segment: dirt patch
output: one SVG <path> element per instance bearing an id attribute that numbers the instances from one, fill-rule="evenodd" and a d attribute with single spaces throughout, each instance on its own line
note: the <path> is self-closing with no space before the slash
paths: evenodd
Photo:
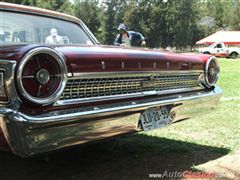
<path id="1" fill-rule="evenodd" d="M 234 180 L 236 179 L 240 179 L 240 150 L 239 152 L 232 154 L 227 155 L 220 158 L 216 160 L 213 160 L 209 162 L 196 166 L 196 168 L 202 171 L 222 175 L 224 179 L 230 179 Z"/>

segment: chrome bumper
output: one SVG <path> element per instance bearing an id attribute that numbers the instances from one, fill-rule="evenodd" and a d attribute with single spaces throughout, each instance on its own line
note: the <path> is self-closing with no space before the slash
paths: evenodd
<path id="1" fill-rule="evenodd" d="M 139 116 L 145 109 L 167 105 L 171 106 L 171 113 L 175 115 L 172 117 L 174 122 L 192 117 L 200 113 L 205 113 L 215 108 L 223 92 L 221 88 L 215 86 L 215 89 L 208 91 L 202 91 L 180 94 L 182 95 L 172 95 L 167 97 L 149 98 L 142 100 L 107 105 L 97 107 L 81 108 L 73 110 L 66 110 L 35 116 L 31 116 L 5 108 L 0 109 L 0 114 L 2 114 L 2 118 L 0 120 L 0 126 L 2 129 L 12 151 L 18 155 L 25 157 L 37 154 L 51 151 L 75 145 L 99 140 L 127 133 L 141 131 L 141 126 L 139 126 Z"/>

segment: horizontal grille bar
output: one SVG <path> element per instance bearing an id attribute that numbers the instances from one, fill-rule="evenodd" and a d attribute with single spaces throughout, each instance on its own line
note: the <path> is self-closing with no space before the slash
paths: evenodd
<path id="1" fill-rule="evenodd" d="M 164 94 L 164 92 L 169 91 L 174 92 L 174 91 L 178 92 L 185 91 L 191 89 L 201 88 L 201 87 L 198 81 L 199 77 L 201 73 L 197 73 L 193 74 L 181 74 L 173 75 L 167 74 L 169 75 L 153 75 L 155 76 L 148 75 L 138 76 L 134 77 L 134 75 L 121 77 L 97 77 L 85 78 L 87 77 L 81 78 L 81 77 L 68 80 L 65 90 L 60 99 L 61 100 L 83 99 L 86 98 L 97 98 L 110 96 L 123 95 L 132 95 L 136 93 L 145 93 L 155 91 L 160 94 Z"/>

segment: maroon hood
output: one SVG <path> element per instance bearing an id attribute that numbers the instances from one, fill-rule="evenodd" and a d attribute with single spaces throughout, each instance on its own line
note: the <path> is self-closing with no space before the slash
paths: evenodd
<path id="1" fill-rule="evenodd" d="M 203 70 L 204 64 L 209 57 L 204 55 L 203 56 L 191 55 L 178 54 L 169 52 L 154 50 L 125 48 L 109 46 L 75 46 L 70 45 L 66 46 L 50 46 L 60 52 L 65 56 L 68 62 L 69 68 L 73 73 L 86 72 L 95 72 L 128 71 L 157 71 L 176 70 L 180 71 L 191 70 Z M 24 55 L 24 54 L 33 49 L 41 46 L 37 45 L 15 45 L 13 46 L 3 46 L 0 51 L 0 58 L 2 59 L 19 61 Z"/>

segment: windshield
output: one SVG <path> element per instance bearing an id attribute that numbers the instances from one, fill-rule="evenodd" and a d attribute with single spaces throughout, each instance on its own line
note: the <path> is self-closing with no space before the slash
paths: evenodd
<path id="1" fill-rule="evenodd" d="M 216 45 L 216 43 L 214 43 L 209 46 L 210 48 L 214 48 Z"/>
<path id="2" fill-rule="evenodd" d="M 222 48 L 222 43 L 214 43 L 209 46 L 211 48 Z"/>
<path id="3" fill-rule="evenodd" d="M 80 25 L 66 21 L 52 18 L 39 16 L 35 15 L 26 14 L 1 11 L 0 12 L 0 45 L 11 44 L 69 44 L 93 44 L 93 42 L 90 38 L 80 26 Z"/>

